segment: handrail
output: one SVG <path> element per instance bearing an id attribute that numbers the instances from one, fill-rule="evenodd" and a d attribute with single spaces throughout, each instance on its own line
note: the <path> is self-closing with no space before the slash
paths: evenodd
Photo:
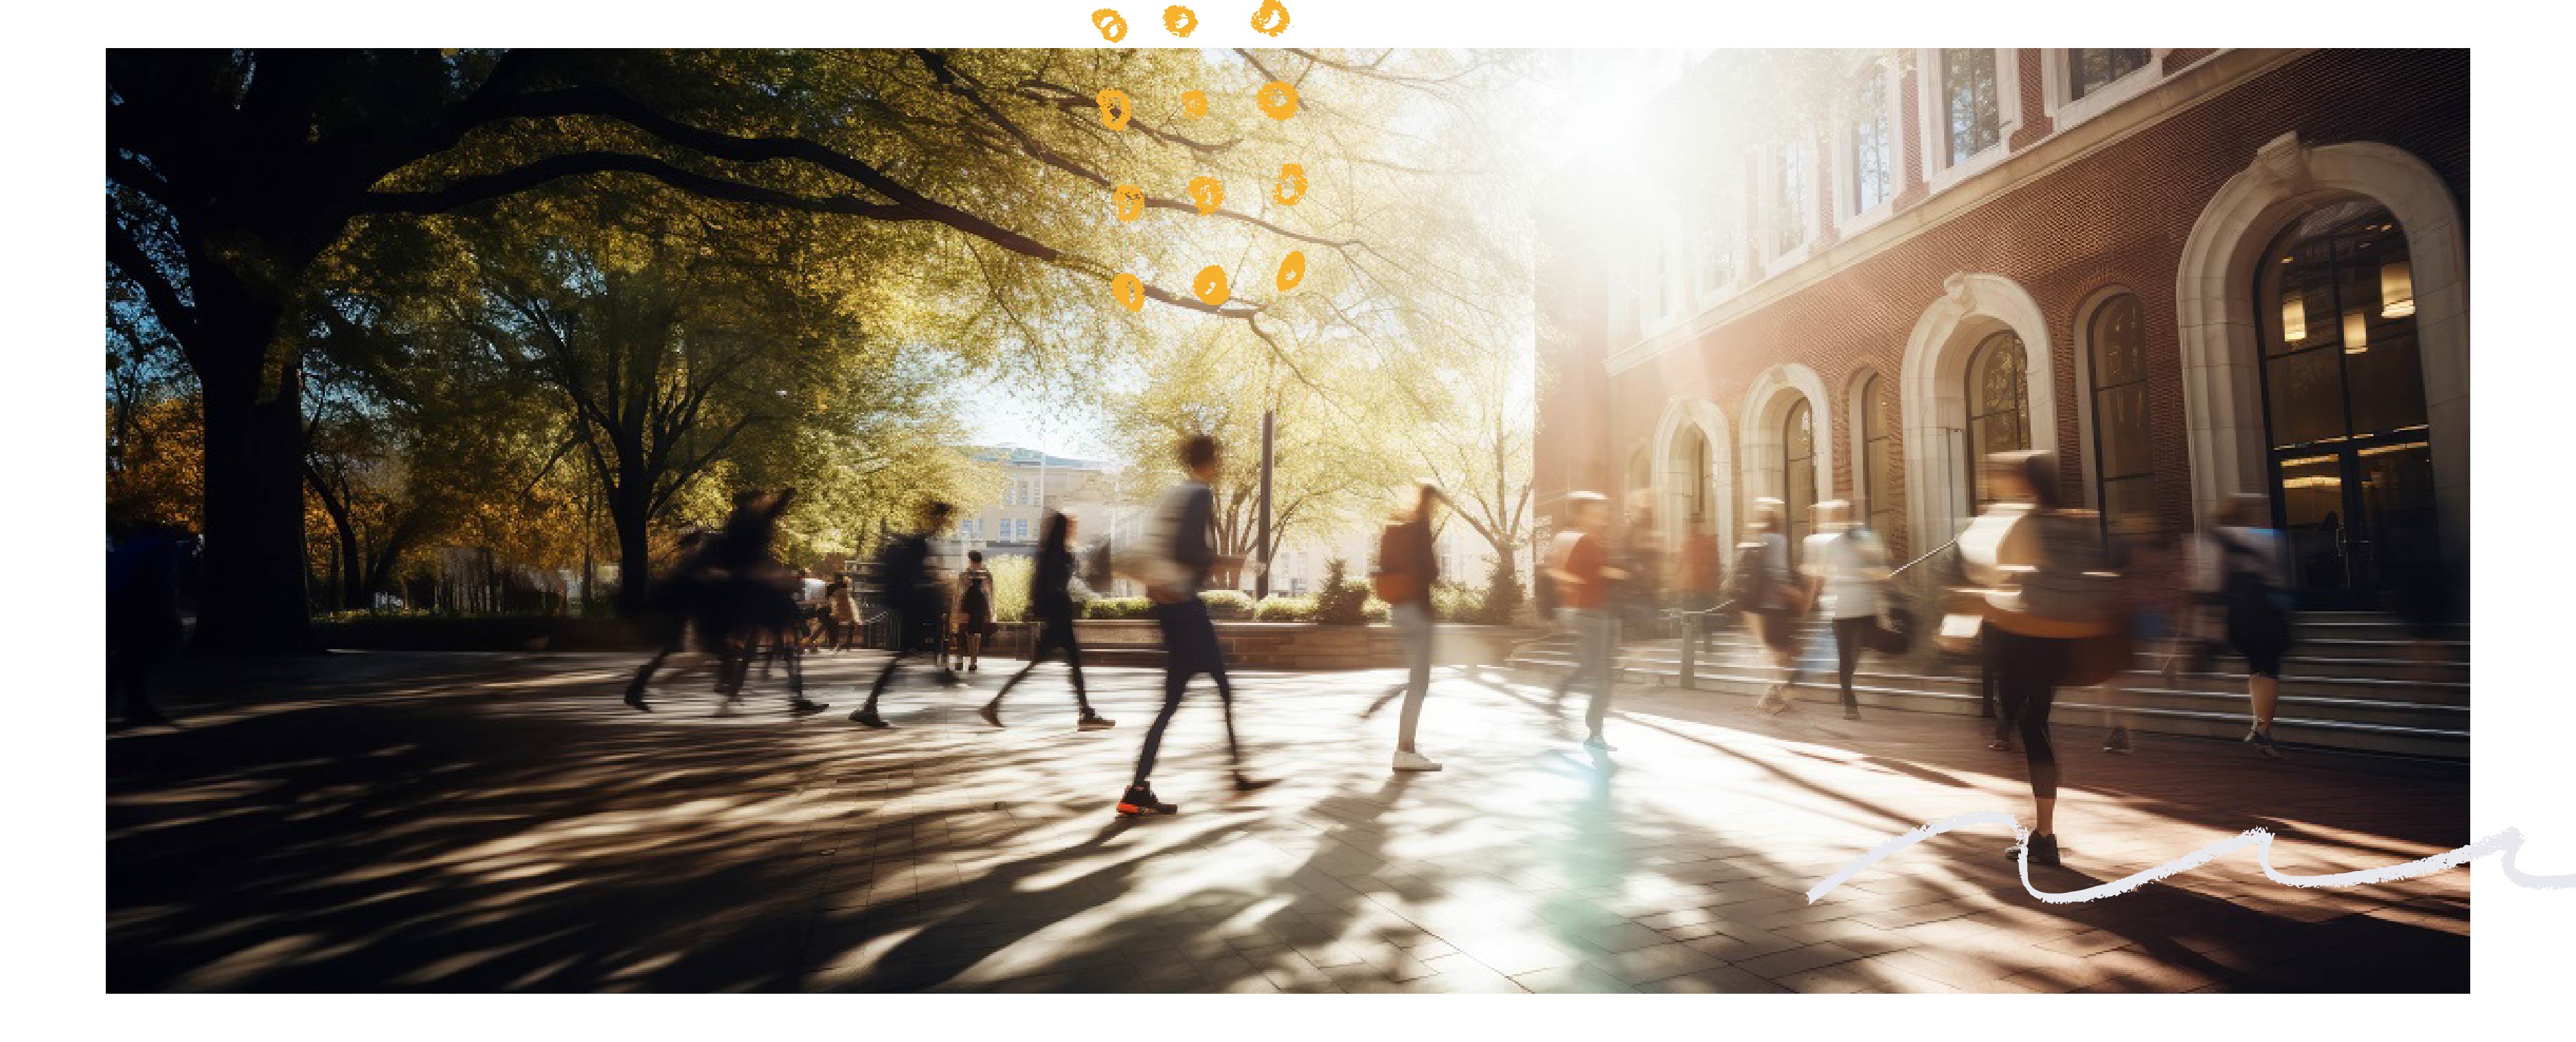
<path id="1" fill-rule="evenodd" d="M 1956 546 L 1960 537 L 1954 536 L 1949 540 L 1888 573 L 1886 578 L 1891 580 L 1937 555 Z"/>

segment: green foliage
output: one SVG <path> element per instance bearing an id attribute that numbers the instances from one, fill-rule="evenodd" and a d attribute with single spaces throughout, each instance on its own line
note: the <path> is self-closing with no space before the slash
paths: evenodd
<path id="1" fill-rule="evenodd" d="M 1300 623 L 1312 623 L 1315 619 L 1316 603 L 1314 598 L 1307 596 L 1274 594 L 1259 602 L 1252 618 L 1259 622 Z"/>
<path id="2" fill-rule="evenodd" d="M 1484 592 L 1444 580 L 1434 585 L 1432 595 L 1434 618 L 1442 622 L 1481 622 L 1484 609 Z"/>
<path id="3" fill-rule="evenodd" d="M 1484 592 L 1478 615 L 1473 621 L 1495 625 L 1507 625 L 1516 621 L 1526 600 L 1526 593 L 1516 571 L 1498 568 L 1494 572 L 1487 588 Z"/>
<path id="4" fill-rule="evenodd" d="M 1202 591 L 1198 596 L 1202 603 L 1206 605 L 1211 618 L 1222 621 L 1237 621 L 1249 619 L 1253 616 L 1254 603 L 1251 597 L 1243 591 L 1228 589 Z"/>
<path id="5" fill-rule="evenodd" d="M 1315 606 L 1314 621 L 1334 625 L 1357 625 L 1369 622 L 1367 604 L 1373 599 L 1366 584 L 1347 578 L 1347 562 L 1337 556 L 1326 561 L 1326 575 L 1313 598 Z"/>
<path id="6" fill-rule="evenodd" d="M 989 555 L 985 563 L 992 576 L 992 595 L 996 621 L 1004 622 L 1031 621 L 1029 613 L 1035 558 L 1013 555 Z"/>
<path id="7" fill-rule="evenodd" d="M 1082 617 L 1087 619 L 1128 620 L 1151 618 L 1152 601 L 1144 597 L 1106 597 L 1092 599 L 1084 605 Z"/>

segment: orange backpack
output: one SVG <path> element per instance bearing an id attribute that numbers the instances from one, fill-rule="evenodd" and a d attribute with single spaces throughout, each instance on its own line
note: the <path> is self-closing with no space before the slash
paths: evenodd
<path id="1" fill-rule="evenodd" d="M 1420 562 L 1401 559 L 1410 555 L 1411 550 L 1403 536 L 1405 524 L 1389 524 L 1382 531 L 1377 553 L 1378 569 L 1371 575 L 1373 591 L 1378 599 L 1390 605 L 1408 602 L 1419 598 L 1422 592 Z"/>

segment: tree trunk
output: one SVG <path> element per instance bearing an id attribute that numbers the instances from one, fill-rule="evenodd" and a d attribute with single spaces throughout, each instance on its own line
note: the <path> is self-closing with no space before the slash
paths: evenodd
<path id="1" fill-rule="evenodd" d="M 271 384 L 263 380 L 265 346 L 276 331 L 276 311 L 255 306 L 237 309 L 201 308 L 202 335 L 217 340 L 209 354 L 226 360 L 221 371 L 199 373 L 204 397 L 204 592 L 194 639 L 194 650 L 207 654 L 311 653 L 320 650 L 310 623 L 307 598 L 300 364 L 291 358 Z"/>
<path id="2" fill-rule="evenodd" d="M 365 562 L 354 528 L 344 514 L 334 514 L 333 518 L 337 534 L 338 549 L 337 556 L 341 564 L 340 583 L 342 587 L 341 607 L 345 610 L 364 610 L 369 606 L 370 590 L 366 579 Z"/>
<path id="3" fill-rule="evenodd" d="M 650 551 L 648 538 L 649 484 L 636 480 L 622 483 L 622 487 L 609 490 L 610 511 L 619 546 L 620 569 L 617 602 L 619 615 L 629 618 L 640 617 L 648 607 L 650 583 Z"/>

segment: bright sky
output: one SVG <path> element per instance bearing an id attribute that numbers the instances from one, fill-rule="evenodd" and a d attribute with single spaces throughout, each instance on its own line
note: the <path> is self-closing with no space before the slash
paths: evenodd
<path id="1" fill-rule="evenodd" d="M 1587 152 L 1632 152 L 1638 142 L 1646 103 L 1677 76 L 1690 59 L 1705 53 L 1674 50 L 1568 50 L 1549 53 L 1542 80 L 1532 84 L 1524 125 L 1531 130 L 1518 144 L 1528 152 L 1519 161 L 1538 169 L 1550 169 Z M 1039 449 L 1060 456 L 1117 461 L 1099 413 L 1085 403 L 1067 402 L 1041 389 L 1001 382 L 967 395 L 963 415 L 975 443 Z"/>

